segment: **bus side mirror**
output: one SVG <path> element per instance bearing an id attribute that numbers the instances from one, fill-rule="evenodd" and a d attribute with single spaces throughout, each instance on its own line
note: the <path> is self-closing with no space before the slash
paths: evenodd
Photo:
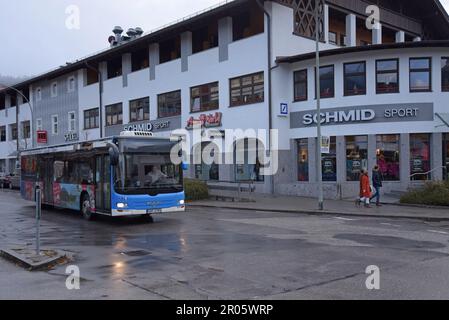
<path id="1" fill-rule="evenodd" d="M 111 146 L 109 149 L 110 162 L 112 166 L 117 166 L 119 163 L 119 151 L 117 147 L 117 146 L 113 145 L 115 146 Z"/>
<path id="2" fill-rule="evenodd" d="M 189 165 L 183 162 L 181 165 L 182 170 L 184 171 L 188 170 L 189 167 L 187 166 Z"/>

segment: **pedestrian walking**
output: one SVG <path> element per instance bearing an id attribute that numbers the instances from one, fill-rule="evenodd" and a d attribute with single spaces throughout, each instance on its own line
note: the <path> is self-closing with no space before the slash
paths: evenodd
<path id="1" fill-rule="evenodd" d="M 358 206 L 359 205 L 363 203 L 366 208 L 370 208 L 371 191 L 370 180 L 368 175 L 368 171 L 364 168 L 361 172 L 360 181 L 360 197 L 357 202 Z"/>
<path id="2" fill-rule="evenodd" d="M 372 201 L 375 197 L 376 199 L 376 206 L 380 207 L 381 206 L 380 201 L 380 190 L 383 186 L 383 179 L 382 174 L 378 165 L 376 165 L 373 170 L 372 175 L 372 181 L 375 192 L 375 193 L 371 198 Z"/>

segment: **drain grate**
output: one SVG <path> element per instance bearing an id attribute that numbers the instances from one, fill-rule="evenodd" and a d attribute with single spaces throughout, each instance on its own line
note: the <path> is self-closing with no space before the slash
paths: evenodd
<path id="1" fill-rule="evenodd" d="M 122 252 L 123 255 L 131 256 L 133 257 L 146 256 L 151 254 L 152 253 L 144 250 L 137 250 L 135 251 Z"/>

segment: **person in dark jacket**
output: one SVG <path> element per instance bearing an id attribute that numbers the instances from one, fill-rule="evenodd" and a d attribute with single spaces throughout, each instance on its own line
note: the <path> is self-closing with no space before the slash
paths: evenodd
<path id="1" fill-rule="evenodd" d="M 381 206 L 380 201 L 380 189 L 382 188 L 383 184 L 382 185 L 383 179 L 383 178 L 378 165 L 376 165 L 373 170 L 372 174 L 372 178 L 373 186 L 375 190 L 375 193 L 371 198 L 372 201 L 375 197 L 376 199 L 376 206 Z"/>

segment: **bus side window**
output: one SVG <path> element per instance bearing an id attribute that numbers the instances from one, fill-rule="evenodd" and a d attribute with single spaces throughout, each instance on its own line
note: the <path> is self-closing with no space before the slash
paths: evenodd
<path id="1" fill-rule="evenodd" d="M 65 165 L 64 161 L 54 161 L 54 181 L 58 183 L 64 182 L 63 181 L 64 173 L 65 169 Z"/>

